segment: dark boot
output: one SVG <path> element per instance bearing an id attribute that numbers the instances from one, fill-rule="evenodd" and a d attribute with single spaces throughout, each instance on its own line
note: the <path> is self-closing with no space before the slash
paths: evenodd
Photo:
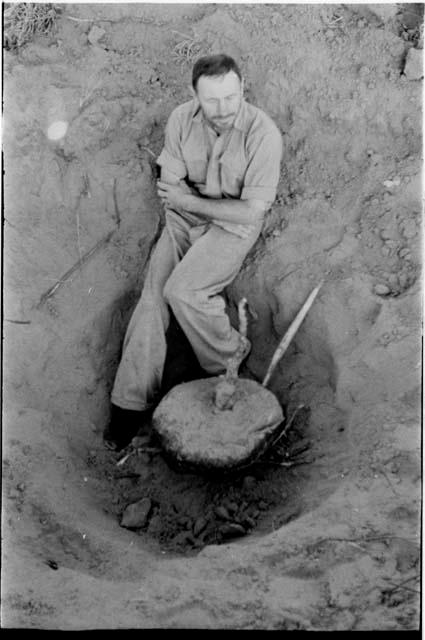
<path id="1" fill-rule="evenodd" d="M 152 414 L 152 410 L 138 411 L 124 409 L 111 403 L 111 409 L 110 420 L 103 434 L 104 443 L 107 448 L 116 451 L 120 451 L 131 443 L 131 440 L 137 435 L 139 431 L 143 431 L 150 423 Z"/>

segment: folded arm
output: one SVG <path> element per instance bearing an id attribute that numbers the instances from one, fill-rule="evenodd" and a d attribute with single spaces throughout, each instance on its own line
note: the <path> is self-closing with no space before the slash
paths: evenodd
<path id="1" fill-rule="evenodd" d="M 161 174 L 161 181 L 158 181 L 158 194 L 166 206 L 183 209 L 191 213 L 197 214 L 202 218 L 215 222 L 233 223 L 243 225 L 254 225 L 261 222 L 271 203 L 260 200 L 252 199 L 243 200 L 223 198 L 224 199 L 217 199 L 207 198 L 195 195 L 194 191 L 179 183 L 169 184 Z"/>

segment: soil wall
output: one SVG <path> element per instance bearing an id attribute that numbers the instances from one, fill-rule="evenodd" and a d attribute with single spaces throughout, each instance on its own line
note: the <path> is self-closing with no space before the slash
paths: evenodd
<path id="1" fill-rule="evenodd" d="M 10 39 L 4 54 L 4 250 L 3 626 L 23 628 L 220 628 L 338 630 L 402 630 L 419 628 L 419 605 L 421 237 L 421 169 L 422 22 L 420 5 L 304 5 L 124 4 L 60 4 L 52 28 L 14 48 Z M 247 81 L 246 97 L 273 116 L 285 139 L 279 191 L 260 238 L 227 294 L 232 319 L 239 299 L 246 295 L 250 307 L 249 334 L 253 347 L 245 374 L 261 380 L 276 346 L 310 291 L 323 279 L 321 292 L 269 385 L 289 414 L 302 402 L 310 411 L 301 435 L 312 443 L 309 462 L 273 479 L 283 498 L 250 536 L 228 544 L 210 544 L 189 555 L 164 550 L 151 535 L 137 535 L 118 526 L 124 499 L 136 491 L 117 479 L 115 459 L 103 449 L 101 435 L 108 416 L 110 392 L 125 328 L 142 286 L 146 264 L 161 225 L 161 209 L 156 195 L 154 160 L 162 148 L 164 126 L 172 107 L 187 99 L 192 62 L 199 54 L 224 50 L 238 58 Z M 164 468 L 152 478 L 172 495 L 175 477 Z M 48 139 L 49 126 L 56 121 L 67 122 L 67 134 L 58 140 Z M 196 488 L 198 479 L 180 480 Z"/>

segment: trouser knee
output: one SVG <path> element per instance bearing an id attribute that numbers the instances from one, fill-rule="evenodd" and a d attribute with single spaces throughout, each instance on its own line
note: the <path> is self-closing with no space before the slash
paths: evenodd
<path id="1" fill-rule="evenodd" d="M 176 277 L 171 276 L 166 283 L 163 290 L 163 295 L 165 300 L 173 309 L 191 301 L 193 297 L 193 294 L 185 283 L 180 281 Z"/>

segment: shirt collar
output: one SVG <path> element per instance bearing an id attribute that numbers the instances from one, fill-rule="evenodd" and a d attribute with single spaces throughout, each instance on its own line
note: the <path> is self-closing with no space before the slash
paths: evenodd
<path id="1" fill-rule="evenodd" d="M 243 131 L 244 127 L 246 107 L 246 101 L 242 98 L 240 107 L 235 119 L 234 123 L 232 128 L 237 129 Z M 199 123 L 203 123 L 204 121 L 203 113 L 197 98 L 193 98 L 193 106 L 192 117 L 193 121 Z"/>

